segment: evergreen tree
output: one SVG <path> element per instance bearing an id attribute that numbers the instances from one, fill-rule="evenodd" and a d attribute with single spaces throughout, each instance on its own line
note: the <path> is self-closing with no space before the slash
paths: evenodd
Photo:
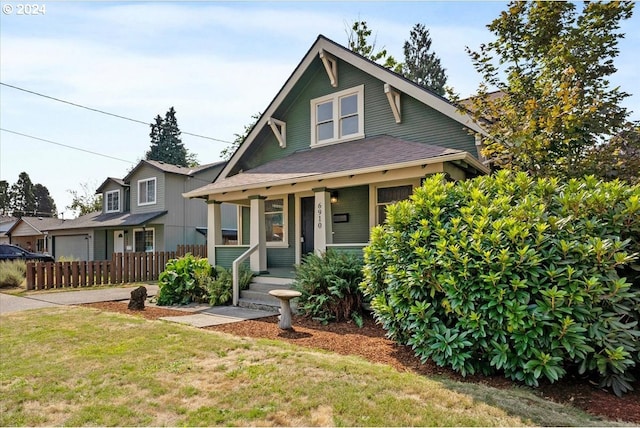
<path id="1" fill-rule="evenodd" d="M 0 215 L 8 215 L 12 212 L 11 205 L 10 192 L 9 183 L 5 180 L 0 180 Z"/>
<path id="2" fill-rule="evenodd" d="M 146 154 L 146 160 L 152 160 L 161 161 L 166 163 L 185 167 L 189 165 L 187 150 L 182 142 L 180 137 L 181 133 L 178 126 L 174 108 L 172 106 L 163 119 L 158 115 L 155 119 L 155 123 L 151 124 L 151 131 L 150 135 L 151 141 L 151 145 L 150 149 Z"/>
<path id="3" fill-rule="evenodd" d="M 583 175 L 582 165 L 590 151 L 622 132 L 627 122 L 628 111 L 619 104 L 628 94 L 617 88 L 611 88 L 609 78 L 616 70 L 613 59 L 619 54 L 617 43 L 625 35 L 619 32 L 620 22 L 631 17 L 634 4 L 630 2 L 588 2 L 583 4 L 581 13 L 576 12 L 576 4 L 568 2 L 512 2 L 504 12 L 487 27 L 497 38 L 476 52 L 467 49 L 478 72 L 482 75 L 483 81 L 476 96 L 471 99 L 470 109 L 478 121 L 482 122 L 489 135 L 484 141 L 484 154 L 498 167 L 526 171 L 533 175 L 550 175 L 562 177 L 571 177 Z M 495 96 L 495 89 L 501 91 L 500 96 Z"/>
<path id="4" fill-rule="evenodd" d="M 36 203 L 36 199 L 34 191 L 34 186 L 29 176 L 26 172 L 21 172 L 17 182 L 11 186 L 10 194 L 11 202 L 11 208 L 14 216 L 31 216 L 35 215 L 37 208 Z"/>
<path id="5" fill-rule="evenodd" d="M 422 24 L 416 24 L 410 32 L 410 40 L 406 41 L 404 45 L 404 52 L 405 60 L 402 66 L 402 74 L 407 78 L 422 86 L 427 88 L 440 95 L 444 95 L 447 78 L 445 70 L 441 65 L 440 60 L 434 52 L 430 51 L 432 42 L 428 29 Z"/>
<path id="6" fill-rule="evenodd" d="M 34 193 L 36 205 L 36 212 L 38 216 L 49 217 L 53 217 L 57 216 L 57 212 L 55 203 L 53 199 L 50 195 L 49 191 L 46 187 L 41 184 L 34 184 Z"/>

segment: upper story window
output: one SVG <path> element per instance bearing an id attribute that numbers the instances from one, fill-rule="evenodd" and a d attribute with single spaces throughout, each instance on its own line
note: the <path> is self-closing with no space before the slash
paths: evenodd
<path id="1" fill-rule="evenodd" d="M 364 137 L 364 84 L 360 86 L 335 93 L 311 101 L 311 146 L 351 140 Z"/>
<path id="2" fill-rule="evenodd" d="M 156 177 L 148 179 L 140 180 L 138 182 L 138 205 L 148 205 L 156 203 Z"/>
<path id="3" fill-rule="evenodd" d="M 105 193 L 105 213 L 120 212 L 120 190 L 115 190 L 113 191 L 109 191 Z"/>

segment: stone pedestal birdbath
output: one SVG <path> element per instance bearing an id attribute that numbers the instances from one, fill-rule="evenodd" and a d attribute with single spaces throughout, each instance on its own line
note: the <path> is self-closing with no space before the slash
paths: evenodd
<path id="1" fill-rule="evenodd" d="M 302 296 L 300 292 L 294 290 L 280 289 L 269 290 L 269 294 L 279 299 L 280 303 L 280 307 L 279 328 L 283 330 L 292 330 L 292 315 L 290 303 L 291 299 Z"/>

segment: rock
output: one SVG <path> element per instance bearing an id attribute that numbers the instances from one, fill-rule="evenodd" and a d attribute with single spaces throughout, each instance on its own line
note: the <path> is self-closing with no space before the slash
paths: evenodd
<path id="1" fill-rule="evenodd" d="M 145 306 L 145 302 L 147 297 L 147 290 L 145 286 L 140 286 L 131 292 L 131 298 L 127 308 L 130 310 L 144 310 Z"/>

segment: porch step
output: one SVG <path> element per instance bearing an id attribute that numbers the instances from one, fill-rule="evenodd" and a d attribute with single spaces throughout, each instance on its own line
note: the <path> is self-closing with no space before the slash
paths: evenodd
<path id="1" fill-rule="evenodd" d="M 253 278 L 248 290 L 240 290 L 239 306 L 254 309 L 258 309 L 270 311 L 278 313 L 280 305 L 279 300 L 269 294 L 269 291 L 276 289 L 292 289 L 293 279 L 287 278 L 271 277 L 259 276 Z M 292 309 L 295 313 L 295 299 L 292 303 Z"/>

